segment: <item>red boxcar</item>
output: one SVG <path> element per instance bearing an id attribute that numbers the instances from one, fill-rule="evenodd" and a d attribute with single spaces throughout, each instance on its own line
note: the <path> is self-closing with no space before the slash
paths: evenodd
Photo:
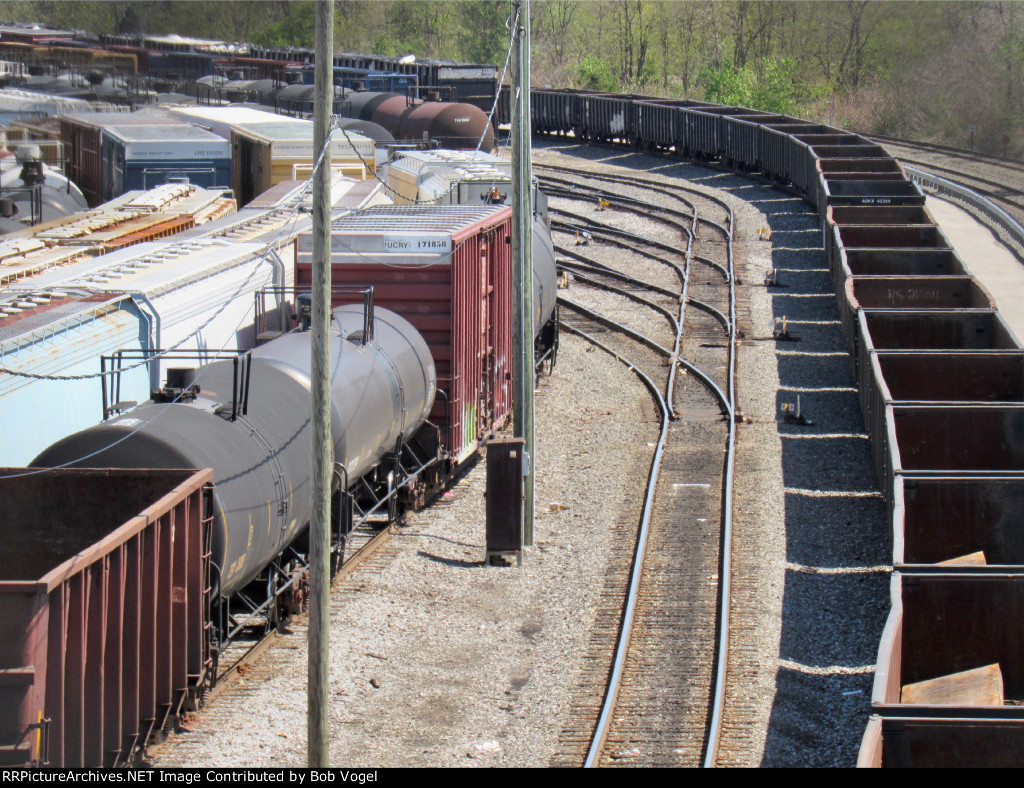
<path id="1" fill-rule="evenodd" d="M 0 539 L 5 547 L 0 554 L 0 766 L 107 767 L 125 763 L 201 683 L 211 667 L 207 626 L 210 619 L 210 530 L 203 499 L 213 471 L 61 469 L 26 475 L 23 469 L 0 469 Z"/>
<path id="2" fill-rule="evenodd" d="M 475 453 L 480 438 L 505 423 L 512 408 L 512 331 L 511 208 L 506 206 L 446 206 L 440 207 L 380 206 L 341 217 L 332 223 L 332 281 L 334 285 L 373 285 L 375 303 L 403 315 L 426 338 L 436 366 L 439 392 L 431 418 L 440 428 L 454 467 Z M 295 284 L 298 289 L 311 287 L 312 237 L 309 233 L 297 237 Z M 335 306 L 353 298 L 337 294 Z"/>

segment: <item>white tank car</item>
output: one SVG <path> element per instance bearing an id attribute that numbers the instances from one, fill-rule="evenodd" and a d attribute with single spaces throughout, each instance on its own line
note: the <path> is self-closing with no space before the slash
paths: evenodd
<path id="1" fill-rule="evenodd" d="M 33 224 L 58 218 L 89 209 L 81 190 L 64 175 L 45 164 L 38 145 L 23 145 L 18 147 L 14 159 L 0 160 L 0 235 L 24 229 Z"/>

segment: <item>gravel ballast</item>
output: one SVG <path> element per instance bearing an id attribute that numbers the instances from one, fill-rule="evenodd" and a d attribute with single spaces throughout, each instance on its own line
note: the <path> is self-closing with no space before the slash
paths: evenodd
<path id="1" fill-rule="evenodd" d="M 335 589 L 332 605 L 331 660 L 331 763 L 355 766 L 542 766 L 550 763 L 583 665 L 609 547 L 609 523 L 637 515 L 657 429 L 644 388 L 623 365 L 564 332 L 554 375 L 541 383 L 537 403 L 538 476 L 536 546 L 527 550 L 522 567 L 484 566 L 484 462 L 468 473 L 439 504 L 413 516 L 382 550 Z M 874 655 L 888 603 L 885 561 L 888 535 L 843 344 L 815 218 L 800 201 L 746 179 L 647 156 L 576 147 L 536 152 L 536 159 L 593 168 L 598 160 L 640 169 L 643 175 L 678 178 L 727 196 L 736 213 L 738 271 L 745 288 L 738 405 L 752 421 L 740 428 L 734 527 L 747 536 L 736 558 L 738 665 L 746 677 L 728 696 L 737 710 L 725 722 L 749 741 L 721 762 L 738 765 L 852 765 L 867 716 Z M 258 661 L 151 757 L 155 766 L 301 766 L 306 763 L 305 622 L 301 618 Z M 599 309 L 614 304 L 630 324 L 664 341 L 667 322 L 618 296 L 591 291 L 585 298 Z M 799 392 L 816 425 L 802 430 L 779 423 L 781 406 Z M 773 317 L 796 316 L 801 342 L 787 346 L 770 341 Z M 782 268 L 789 292 L 757 287 L 768 267 Z M 772 243 L 756 241 L 758 227 L 771 226 Z M 642 230 L 642 216 L 624 220 L 625 229 Z M 578 283 L 568 295 L 584 300 Z M 585 252 L 600 256 L 593 242 Z"/>
<path id="2" fill-rule="evenodd" d="M 639 508 L 637 500 L 658 426 L 643 419 L 639 382 L 624 366 L 572 336 L 563 336 L 555 375 L 543 381 L 538 399 L 538 450 L 541 473 L 538 483 L 536 545 L 527 550 L 522 567 L 484 566 L 484 461 L 468 474 L 447 500 L 414 516 L 371 561 L 339 585 L 332 597 L 331 664 L 331 764 L 371 766 L 546 765 L 554 751 L 563 711 L 570 702 L 602 580 L 602 562 L 608 548 L 606 523 Z M 301 766 L 305 764 L 305 625 L 302 619 L 230 688 L 153 756 L 155 766 Z"/>

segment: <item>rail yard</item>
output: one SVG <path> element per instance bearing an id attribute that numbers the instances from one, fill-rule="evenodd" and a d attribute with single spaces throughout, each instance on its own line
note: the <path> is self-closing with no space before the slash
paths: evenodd
<path id="1" fill-rule="evenodd" d="M 348 359 L 333 395 L 339 415 L 332 611 L 332 762 L 377 766 L 903 766 L 1018 765 L 1023 726 L 1017 606 L 1024 562 L 1015 522 L 1021 494 L 1024 359 L 1019 306 L 1021 164 L 858 135 L 782 115 L 697 102 L 546 89 L 532 91 L 538 448 L 537 541 L 520 567 L 490 565 L 483 533 L 487 444 L 507 428 L 511 401 L 510 179 L 488 136 L 512 118 L 493 72 L 380 60 L 335 95 L 359 126 L 339 132 L 332 248 L 337 357 Z M 305 417 L 301 404 L 309 352 L 303 297 L 310 261 L 302 179 L 312 168 L 309 126 L 297 88 L 309 62 L 299 51 L 256 50 L 243 65 L 267 70 L 125 123 L 122 112 L 63 122 L 71 161 L 83 165 L 81 193 L 30 145 L 20 147 L 5 216 L 26 227 L 0 239 L 0 334 L 6 418 L 25 432 L 0 476 L 13 513 L 4 521 L 2 660 L 0 755 L 11 765 L 302 766 L 305 749 Z M 63 523 L 64 497 L 33 513 L 54 478 L 81 492 L 81 515 L 114 530 L 107 535 Z M 79 407 L 45 433 L 31 426 L 74 383 Z M 132 160 L 146 141 L 183 141 L 154 168 Z M 223 51 L 154 55 L 156 63 L 224 61 Z M 204 105 L 249 99 L 289 114 L 287 121 L 253 108 Z M 97 167 L 89 156 L 108 148 L 121 156 L 117 172 Z M 412 90 L 447 78 L 454 102 Z M 335 60 L 336 79 L 350 79 L 356 63 L 350 54 Z M 114 508 L 103 505 L 117 483 L 134 490 Z M 990 228 L 925 194 L 955 199 Z M 37 191 L 70 217 L 44 216 Z M 102 51 L 127 53 L 130 42 L 107 40 Z M 439 141 L 470 152 L 430 151 Z"/>

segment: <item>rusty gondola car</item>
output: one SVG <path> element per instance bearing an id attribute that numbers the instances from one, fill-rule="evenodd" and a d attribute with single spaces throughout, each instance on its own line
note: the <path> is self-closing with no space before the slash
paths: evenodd
<path id="1" fill-rule="evenodd" d="M 210 603 L 210 470 L 61 470 L 44 474 L 0 468 L 0 486 L 4 502 L 0 531 L 5 546 L 0 561 L 0 767 L 39 765 L 70 767 L 122 765 L 168 717 L 192 702 L 209 678 L 212 660 L 207 623 Z"/>
<path id="2" fill-rule="evenodd" d="M 778 115 L 753 116 L 728 108 L 643 103 L 627 96 L 582 97 L 578 91 L 534 91 L 533 124 L 540 132 L 609 139 L 758 173 L 807 199 L 822 218 L 829 267 L 857 377 L 882 490 L 891 505 L 894 551 L 893 608 L 880 646 L 871 718 L 860 749 L 860 766 L 1024 766 L 1021 665 L 1022 623 L 1016 611 L 1024 597 L 1024 551 L 1016 519 L 1024 480 L 1024 394 L 1020 364 L 1024 349 L 995 309 L 990 294 L 970 275 L 924 206 L 924 195 L 883 148 L 855 134 Z M 579 109 L 586 102 L 616 108 L 609 124 L 591 129 Z"/>

